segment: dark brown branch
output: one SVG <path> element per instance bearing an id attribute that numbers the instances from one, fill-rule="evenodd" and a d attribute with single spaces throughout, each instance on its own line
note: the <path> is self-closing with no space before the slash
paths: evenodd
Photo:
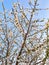
<path id="1" fill-rule="evenodd" d="M 29 23 L 27 33 L 25 34 L 24 41 L 21 48 L 19 53 L 17 57 L 17 60 L 18 58 L 21 54 L 25 44 L 27 36 L 29 32 L 32 19 L 32 18 L 34 14 L 32 13 L 34 13 L 36 8 L 37 0 L 36 1 L 34 7 L 34 9 L 32 11 Z M 16 65 L 18 65 L 18 61 L 16 61 Z"/>

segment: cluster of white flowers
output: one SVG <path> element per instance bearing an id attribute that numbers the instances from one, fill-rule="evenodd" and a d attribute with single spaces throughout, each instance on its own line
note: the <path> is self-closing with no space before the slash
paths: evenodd
<path id="1" fill-rule="evenodd" d="M 15 3 L 13 3 L 13 7 L 16 7 L 18 5 Z"/>
<path id="2" fill-rule="evenodd" d="M 18 16 L 16 14 L 15 22 L 15 26 L 19 29 L 20 33 L 24 34 L 23 33 L 23 30 L 21 25 L 18 20 Z"/>
<path id="3" fill-rule="evenodd" d="M 48 21 L 45 26 L 48 27 L 49 27 L 49 21 Z"/>
<path id="4" fill-rule="evenodd" d="M 8 36 L 11 37 L 13 36 L 13 33 L 10 29 Z"/>
<path id="5" fill-rule="evenodd" d="M 13 3 L 13 7 L 16 8 L 18 5 L 18 3 Z"/>

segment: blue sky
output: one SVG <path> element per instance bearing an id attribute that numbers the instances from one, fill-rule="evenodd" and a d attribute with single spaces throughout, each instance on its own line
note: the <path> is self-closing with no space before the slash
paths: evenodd
<path id="1" fill-rule="evenodd" d="M 17 2 L 17 0 L 3 0 L 5 8 L 9 10 L 12 8 L 12 3 Z M 39 8 L 49 8 L 49 0 L 38 0 L 39 6 Z M 49 18 L 49 10 L 47 11 L 39 11 L 40 15 L 39 15 L 42 19 L 44 17 L 45 19 L 45 17 L 48 18 Z M 21 4 L 22 5 L 26 7 L 28 7 L 27 1 L 29 0 L 19 0 L 19 1 Z M 0 13 L 2 10 L 2 5 L 0 0 Z"/>

